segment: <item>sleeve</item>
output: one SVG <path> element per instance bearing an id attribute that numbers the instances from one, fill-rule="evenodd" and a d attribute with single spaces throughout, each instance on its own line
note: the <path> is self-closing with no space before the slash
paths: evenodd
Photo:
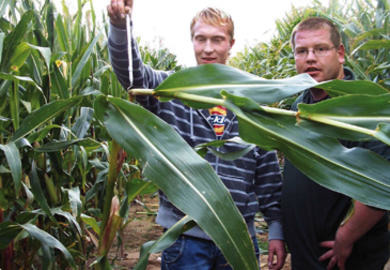
<path id="1" fill-rule="evenodd" d="M 114 71 L 119 81 L 124 88 L 127 89 L 129 85 L 128 64 L 128 55 L 127 34 L 126 29 L 120 29 L 110 24 L 108 40 L 108 45 L 110 60 Z M 155 89 L 171 72 L 155 70 L 143 63 L 136 39 L 132 38 L 133 74 L 134 81 L 132 89 L 133 88 Z"/>
<path id="2" fill-rule="evenodd" d="M 263 215 L 266 222 L 267 222 L 269 229 L 269 240 L 277 239 L 282 240 L 284 239 L 282 231 L 281 216 L 281 201 L 282 179 L 281 173 L 276 151 L 264 151 L 259 149 L 257 161 L 255 184 L 256 193 L 259 204 L 259 208 Z"/>

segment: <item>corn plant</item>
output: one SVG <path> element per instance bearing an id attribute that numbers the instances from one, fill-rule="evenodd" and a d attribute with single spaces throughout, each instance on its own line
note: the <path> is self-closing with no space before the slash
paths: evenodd
<path id="1" fill-rule="evenodd" d="M 0 83 L 1 87 L 0 124 L 0 183 L 2 188 L 0 192 L 1 248 L 1 268 L 22 267 L 64 268 L 68 265 L 87 269 L 86 261 L 97 256 L 106 255 L 117 231 L 124 228 L 128 221 L 129 202 L 140 192 L 156 190 L 150 182 L 141 181 L 139 167 L 129 155 L 123 168 L 116 158 L 119 151 L 117 145 L 107 137 L 107 133 L 94 117 L 93 101 L 97 92 L 126 97 L 111 71 L 105 44 L 105 31 L 97 27 L 93 19 L 88 26 L 81 24 L 85 2 L 78 1 L 79 12 L 72 16 L 63 2 L 63 16 L 57 12 L 52 2 L 46 1 L 43 5 L 35 1 L 3 1 L 0 8 L 2 19 L 0 38 Z M 111 198 L 120 198 L 120 222 L 111 220 L 118 214 L 118 209 L 111 207 L 112 200 L 118 206 L 118 199 Z M 55 256 L 59 251 L 64 256 Z"/>
<path id="2" fill-rule="evenodd" d="M 207 163 L 177 135 L 173 129 L 141 107 L 127 100 L 127 94 L 120 86 L 109 65 L 106 46 L 107 27 L 97 27 L 91 1 L 78 1 L 78 12 L 73 16 L 62 2 L 63 14 L 59 14 L 52 2 L 6 0 L 0 3 L 1 22 L 0 28 L 0 238 L 1 268 L 84 269 L 90 268 L 109 269 L 113 263 L 108 261 L 107 255 L 116 235 L 132 219 L 128 215 L 130 202 L 140 193 L 155 191 L 154 185 L 161 189 L 177 207 L 188 215 L 164 235 L 162 239 L 149 247 L 148 252 L 158 251 L 182 231 L 196 223 L 215 241 L 234 268 L 258 269 L 251 242 L 244 222 L 226 189 Z M 156 90 L 141 90 L 132 94 L 154 94 L 167 98 L 178 97 L 192 106 L 222 104 L 234 111 L 242 123 L 241 137 L 266 149 L 278 149 L 292 155 L 296 152 L 316 161 L 319 167 L 311 173 L 320 173 L 327 170 L 344 180 L 343 174 L 353 175 L 357 183 L 375 183 L 366 190 L 350 187 L 341 180 L 341 191 L 374 206 L 389 209 L 388 184 L 379 174 L 389 164 L 382 159 L 371 160 L 372 170 L 363 173 L 359 167 L 365 154 L 374 159 L 373 154 L 358 151 L 357 157 L 349 157 L 357 166 L 348 166 L 311 142 L 322 134 L 314 132 L 318 126 L 307 123 L 312 132 L 295 127 L 296 137 L 282 129 L 283 125 L 295 126 L 296 113 L 283 111 L 257 105 L 274 103 L 312 86 L 323 87 L 344 99 L 350 87 L 338 82 L 328 85 L 317 85 L 309 78 L 300 76 L 283 82 L 264 79 L 227 67 L 209 65 L 181 71 L 173 75 Z M 358 91 L 370 89 L 370 99 L 354 95 L 355 99 L 381 101 L 382 107 L 375 106 L 375 112 L 370 111 L 374 105 L 363 103 L 355 113 L 372 116 L 375 120 L 354 125 L 339 122 L 342 117 L 334 111 L 332 117 L 321 118 L 323 111 L 336 106 L 332 104 L 313 112 L 310 108 L 301 108 L 301 118 L 312 118 L 329 126 L 328 133 L 336 137 L 346 128 L 350 137 L 361 139 L 374 138 L 388 143 L 388 131 L 387 90 L 375 84 L 367 87 L 363 81 L 352 88 Z M 90 6 L 91 20 L 83 24 L 83 9 Z M 202 93 L 192 85 L 214 85 Z M 339 151 L 338 146 L 331 139 L 326 146 Z M 323 184 L 331 187 L 335 183 L 326 178 Z M 176 60 L 169 57 L 166 63 L 174 66 Z M 140 260 L 139 269 L 144 269 L 145 262 Z M 356 101 L 347 100 L 345 104 L 355 104 Z M 196 92 L 177 91 L 177 88 Z M 301 170 L 308 170 L 301 163 Z M 164 65 L 164 60 L 155 62 Z"/>
<path id="3" fill-rule="evenodd" d="M 390 31 L 389 27 L 390 15 L 390 6 L 388 1 L 384 0 L 331 0 L 328 7 L 323 7 L 320 2 L 314 0 L 310 7 L 299 9 L 294 8 L 283 17 L 276 21 L 276 35 L 268 42 L 262 42 L 252 48 L 248 48 L 231 59 L 231 64 L 236 67 L 266 78 L 272 79 L 289 77 L 295 75 L 294 58 L 290 43 L 290 39 L 293 28 L 303 19 L 312 16 L 319 16 L 326 17 L 334 21 L 339 28 L 342 35 L 343 42 L 346 47 L 346 65 L 350 67 L 356 74 L 358 79 L 375 81 L 389 89 L 389 77 Z"/>

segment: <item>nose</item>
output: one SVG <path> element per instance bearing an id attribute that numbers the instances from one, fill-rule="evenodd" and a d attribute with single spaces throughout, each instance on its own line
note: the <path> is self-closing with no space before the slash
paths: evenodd
<path id="1" fill-rule="evenodd" d="M 213 45 L 212 44 L 211 40 L 207 40 L 204 47 L 204 51 L 207 53 L 212 53 L 214 49 Z"/>
<path id="2" fill-rule="evenodd" d="M 316 56 L 314 52 L 315 51 L 311 49 L 310 48 L 307 52 L 306 60 L 309 61 L 311 61 L 316 60 Z"/>

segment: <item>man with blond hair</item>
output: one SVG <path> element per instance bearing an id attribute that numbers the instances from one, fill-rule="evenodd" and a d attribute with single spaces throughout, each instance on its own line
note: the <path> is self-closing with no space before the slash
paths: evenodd
<path id="1" fill-rule="evenodd" d="M 204 158 L 209 162 L 228 189 L 246 222 L 258 257 L 258 250 L 255 231 L 254 220 L 256 212 L 260 210 L 264 215 L 269 227 L 269 269 L 280 269 L 284 263 L 285 253 L 281 224 L 280 202 L 281 182 L 281 176 L 277 157 L 275 152 L 268 152 L 256 147 L 243 157 L 233 161 L 227 161 L 208 153 Z M 149 96 L 136 98 L 139 103 L 175 128 L 180 135 L 193 147 L 199 144 L 238 136 L 238 121 L 233 113 L 220 106 L 209 109 L 191 109 L 178 100 L 174 100 L 167 102 L 159 102 L 156 98 Z M 197 14 L 192 21 L 190 26 L 192 42 L 196 61 L 198 65 L 215 63 L 226 64 L 231 49 L 234 44 L 234 25 L 230 16 L 218 9 L 206 8 Z M 184 232 L 174 244 L 163 252 L 162 256 L 161 269 L 231 269 L 220 250 L 198 226 Z M 112 65 L 117 76 L 123 87 L 127 89 L 129 85 L 126 28 L 125 14 L 132 11 L 133 0 L 111 0 L 108 10 L 110 20 L 109 49 Z M 137 44 L 133 38 L 132 43 L 132 62 L 134 82 L 132 87 L 154 89 L 173 72 L 155 70 L 142 63 Z M 169 228 L 182 218 L 184 214 L 171 204 L 164 194 L 160 192 L 160 204 L 156 220 L 165 230 Z M 243 148 L 239 144 L 227 143 L 218 150 L 225 152 L 232 152 Z"/>

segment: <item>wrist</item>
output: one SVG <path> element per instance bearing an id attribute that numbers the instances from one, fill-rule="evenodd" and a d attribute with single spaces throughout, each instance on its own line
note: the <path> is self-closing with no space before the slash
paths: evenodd
<path id="1" fill-rule="evenodd" d="M 358 238 L 355 234 L 353 230 L 348 226 L 348 223 L 346 223 L 338 228 L 335 239 L 337 242 L 341 242 L 345 244 L 346 245 L 353 245 L 354 243 Z"/>

